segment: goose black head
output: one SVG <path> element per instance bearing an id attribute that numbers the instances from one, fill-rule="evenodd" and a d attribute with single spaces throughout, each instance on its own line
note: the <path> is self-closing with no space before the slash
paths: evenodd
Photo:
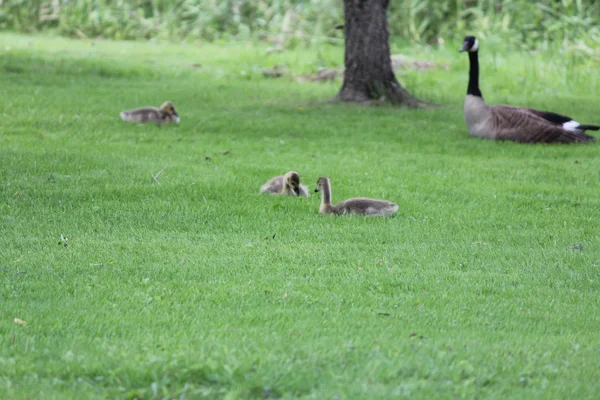
<path id="1" fill-rule="evenodd" d="M 462 47 L 459 51 L 462 52 L 466 51 L 471 52 L 476 52 L 478 49 L 478 45 L 479 47 L 478 41 L 475 36 L 465 36 Z"/>
<path id="2" fill-rule="evenodd" d="M 329 179 L 330 178 L 324 177 L 320 177 L 317 182 L 317 186 L 314 191 L 314 192 L 318 192 L 322 190 L 327 186 Z"/>

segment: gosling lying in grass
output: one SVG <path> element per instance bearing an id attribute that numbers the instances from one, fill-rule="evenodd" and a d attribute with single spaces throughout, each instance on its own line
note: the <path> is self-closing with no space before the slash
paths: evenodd
<path id="1" fill-rule="evenodd" d="M 331 204 L 331 185 L 329 177 L 320 177 L 317 182 L 317 187 L 314 192 L 322 192 L 322 198 L 319 213 L 323 215 L 330 214 L 336 215 L 351 214 L 355 214 L 371 216 L 392 216 L 398 209 L 398 205 L 389 201 L 366 198 L 353 198 L 345 200 L 336 205 Z"/>
<path id="2" fill-rule="evenodd" d="M 122 120 L 127 122 L 144 123 L 166 124 L 171 123 L 179 123 L 180 121 L 179 117 L 172 102 L 167 101 L 162 104 L 160 108 L 150 107 L 145 107 L 121 112 L 120 116 Z"/>
<path id="3" fill-rule="evenodd" d="M 294 171 L 290 171 L 282 176 L 276 176 L 260 187 L 260 192 L 264 193 L 268 193 L 276 195 L 285 195 L 309 197 L 310 195 L 306 186 L 300 184 L 300 177 L 298 173 Z"/>

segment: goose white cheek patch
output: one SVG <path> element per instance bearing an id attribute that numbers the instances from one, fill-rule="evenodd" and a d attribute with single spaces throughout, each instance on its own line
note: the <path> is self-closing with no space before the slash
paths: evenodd
<path id="1" fill-rule="evenodd" d="M 473 52 L 477 51 L 479 46 L 478 41 L 476 38 L 472 47 L 472 48 L 468 51 Z"/>

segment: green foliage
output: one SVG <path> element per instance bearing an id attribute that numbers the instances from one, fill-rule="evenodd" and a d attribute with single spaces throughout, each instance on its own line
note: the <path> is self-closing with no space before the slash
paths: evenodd
<path id="1" fill-rule="evenodd" d="M 1 34 L 0 39 L 0 172 L 0 399 L 393 399 L 597 399 L 599 390 L 600 309 L 599 144 L 575 146 L 522 145 L 473 139 L 467 135 L 461 108 L 467 81 L 467 57 L 455 51 L 460 42 L 445 49 L 405 47 L 395 51 L 448 65 L 448 69 L 401 70 L 397 73 L 409 90 L 446 106 L 429 111 L 326 103 L 341 83 L 298 83 L 290 76 L 266 80 L 259 71 L 274 64 L 287 65 L 290 75 L 310 73 L 320 63 L 343 62 L 343 48 L 332 47 L 267 54 L 266 46 L 228 43 L 203 45 L 72 40 L 56 37 Z M 481 42 L 482 89 L 488 101 L 535 106 L 575 116 L 580 122 L 598 123 L 600 80 L 596 68 L 550 52 L 535 57 L 499 46 L 492 52 Z M 320 175 L 332 177 L 334 201 L 358 195 L 389 199 L 401 205 L 396 216 L 386 219 L 318 216 L 319 200 L 260 195 L 257 188 L 273 175 L 296 168 L 311 190 Z M 146 126 L 123 123 L 117 114 L 124 109 L 168 101 L 175 102 L 183 122 L 178 126 Z"/>
<path id="2" fill-rule="evenodd" d="M 0 5 L 0 27 L 26 32 L 55 29 L 62 34 L 75 37 L 99 37 L 121 39 L 167 38 L 177 40 L 213 40 L 221 38 L 266 39 L 282 47 L 326 41 L 340 42 L 340 34 L 332 28 L 343 21 L 342 0 L 259 0 L 97 0 L 81 1 L 59 0 L 7 0 Z M 414 42 L 431 43 L 462 37 L 467 31 L 486 37 L 497 37 L 524 48 L 543 48 L 554 42 L 563 45 L 575 43 L 584 51 L 589 52 L 600 37 L 600 29 L 597 18 L 600 13 L 600 3 L 593 0 L 548 0 L 538 1 L 516 0 L 406 0 L 391 2 L 389 13 L 390 31 L 393 36 Z"/>

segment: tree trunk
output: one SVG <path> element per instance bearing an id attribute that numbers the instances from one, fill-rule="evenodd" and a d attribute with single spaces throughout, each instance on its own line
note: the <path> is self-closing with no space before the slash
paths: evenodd
<path id="1" fill-rule="evenodd" d="M 390 0 L 344 0 L 344 7 L 345 23 L 343 28 L 345 35 L 345 69 L 343 85 L 336 97 L 337 100 L 365 103 L 369 103 L 373 100 L 388 100 L 397 105 L 412 107 L 418 107 L 423 104 L 407 92 L 398 82 L 393 72 L 391 63 L 387 22 L 387 10 Z"/>

